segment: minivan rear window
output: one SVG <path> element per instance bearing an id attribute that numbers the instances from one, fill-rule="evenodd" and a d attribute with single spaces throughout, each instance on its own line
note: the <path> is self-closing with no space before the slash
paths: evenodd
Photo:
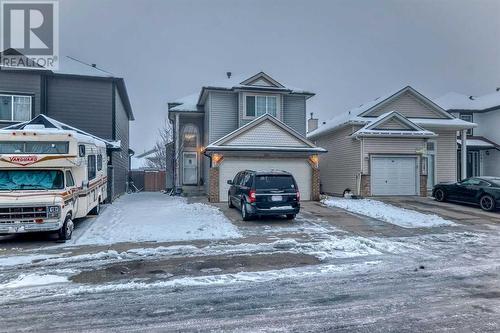
<path id="1" fill-rule="evenodd" d="M 255 179 L 255 189 L 264 189 L 269 190 L 273 189 L 282 190 L 291 189 L 295 189 L 295 183 L 293 177 L 285 175 L 258 175 Z"/>

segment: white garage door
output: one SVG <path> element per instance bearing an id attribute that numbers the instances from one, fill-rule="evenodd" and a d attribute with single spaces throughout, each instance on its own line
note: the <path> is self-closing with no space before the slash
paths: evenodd
<path id="1" fill-rule="evenodd" d="M 372 157 L 371 162 L 371 195 L 417 195 L 417 157 Z"/>
<path id="2" fill-rule="evenodd" d="M 277 159 L 239 158 L 225 157 L 219 169 L 220 173 L 219 179 L 220 199 L 222 201 L 227 201 L 228 197 L 227 197 L 229 186 L 226 180 L 232 180 L 239 171 L 246 170 L 252 170 L 256 171 L 276 169 L 289 172 L 294 176 L 300 191 L 302 200 L 311 200 L 312 170 L 310 165 L 305 158 L 295 159 Z"/>

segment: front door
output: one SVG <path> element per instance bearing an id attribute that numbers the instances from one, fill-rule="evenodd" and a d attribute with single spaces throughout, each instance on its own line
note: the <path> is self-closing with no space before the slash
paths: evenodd
<path id="1" fill-rule="evenodd" d="M 196 185 L 197 183 L 198 166 L 197 163 L 197 153 L 195 152 L 184 152 L 183 155 L 183 184 L 186 185 Z"/>

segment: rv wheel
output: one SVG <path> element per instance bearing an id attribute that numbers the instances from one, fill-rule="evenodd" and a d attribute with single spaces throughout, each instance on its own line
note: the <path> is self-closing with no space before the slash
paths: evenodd
<path id="1" fill-rule="evenodd" d="M 63 241 L 71 239 L 74 226 L 73 222 L 69 216 L 68 216 L 63 224 L 63 225 L 59 230 L 58 232 L 59 240 Z"/>
<path id="2" fill-rule="evenodd" d="M 98 203 L 97 203 L 96 207 L 93 208 L 90 212 L 90 214 L 95 215 L 99 215 L 100 211 L 100 198 Z"/>

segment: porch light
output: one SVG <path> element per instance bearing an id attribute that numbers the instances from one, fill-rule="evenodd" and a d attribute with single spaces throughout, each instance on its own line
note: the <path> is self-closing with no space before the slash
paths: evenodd
<path id="1" fill-rule="evenodd" d="M 313 155 L 309 157 L 310 162 L 314 167 L 318 167 L 319 165 L 319 159 L 318 155 Z"/>
<path id="2" fill-rule="evenodd" d="M 212 161 L 214 165 L 216 165 L 222 160 L 223 156 L 222 154 L 213 154 L 212 157 Z"/>

